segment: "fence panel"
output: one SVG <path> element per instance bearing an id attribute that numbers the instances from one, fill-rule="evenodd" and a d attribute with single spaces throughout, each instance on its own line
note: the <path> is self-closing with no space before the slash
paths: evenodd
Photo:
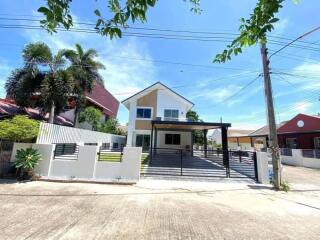
<path id="1" fill-rule="evenodd" d="M 11 165 L 10 160 L 13 148 L 14 143 L 13 142 L 5 141 L 0 141 L 0 176 L 3 176 L 7 174 L 10 170 Z"/>
<path id="2" fill-rule="evenodd" d="M 118 146 L 124 145 L 126 140 L 125 136 L 111 134 L 93 131 L 82 129 L 63 126 L 53 124 L 45 123 L 40 124 L 39 132 L 36 143 L 40 144 L 63 143 L 77 143 L 77 144 L 81 143 L 85 144 L 86 143 L 90 144 L 99 143 L 109 143 L 113 145 L 120 145 Z"/>

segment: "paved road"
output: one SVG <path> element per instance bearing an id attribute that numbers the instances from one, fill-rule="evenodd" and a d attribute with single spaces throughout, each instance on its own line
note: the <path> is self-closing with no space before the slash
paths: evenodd
<path id="1" fill-rule="evenodd" d="M 275 192 L 264 186 L 243 182 L 228 182 L 228 180 L 211 182 L 175 181 L 144 179 L 134 186 L 69 183 L 32 182 L 26 183 L 0 183 L 0 239 L 147 239 L 265 239 L 319 239 L 320 233 L 320 191 L 316 189 L 303 191 L 293 191 L 289 193 Z"/>

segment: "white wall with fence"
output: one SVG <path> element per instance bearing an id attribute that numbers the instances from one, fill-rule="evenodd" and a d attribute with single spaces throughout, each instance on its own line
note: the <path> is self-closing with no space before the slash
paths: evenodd
<path id="1" fill-rule="evenodd" d="M 55 152 L 57 144 L 29 144 L 15 143 L 11 158 L 11 162 L 16 161 L 15 157 L 17 149 L 25 149 L 31 147 L 37 149 L 41 153 L 42 158 L 35 170 L 36 174 L 45 179 L 66 180 L 104 181 L 109 182 L 119 182 L 134 183 L 138 181 L 140 177 L 140 172 L 142 148 L 138 147 L 126 147 L 121 151 L 111 151 L 105 152 L 98 146 L 79 146 L 76 157 L 57 157 Z"/>
<path id="2" fill-rule="evenodd" d="M 320 169 L 320 150 L 318 149 L 294 149 L 284 148 L 282 149 L 281 150 L 281 162 L 285 164 L 296 166 L 307 167 L 311 168 Z"/>
<path id="3" fill-rule="evenodd" d="M 109 146 L 109 148 L 119 148 L 124 146 L 126 141 L 126 137 L 124 136 L 117 135 L 99 132 L 82 129 L 52 124 L 42 122 L 40 125 L 39 130 L 38 136 L 36 142 L 38 144 L 50 144 L 54 143 L 54 144 L 58 143 L 63 144 L 76 144 L 81 146 L 86 145 Z"/>

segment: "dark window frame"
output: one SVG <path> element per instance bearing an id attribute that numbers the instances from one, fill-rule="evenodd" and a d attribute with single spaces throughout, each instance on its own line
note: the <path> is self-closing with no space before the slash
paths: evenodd
<path id="1" fill-rule="evenodd" d="M 136 118 L 139 119 L 151 119 L 152 117 L 152 108 L 146 107 L 137 107 L 136 112 Z"/>
<path id="2" fill-rule="evenodd" d="M 165 144 L 168 145 L 181 145 L 181 134 L 165 134 Z"/>

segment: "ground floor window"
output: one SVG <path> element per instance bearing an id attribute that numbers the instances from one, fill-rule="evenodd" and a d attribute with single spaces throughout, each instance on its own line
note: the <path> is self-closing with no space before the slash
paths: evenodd
<path id="1" fill-rule="evenodd" d="M 168 145 L 180 145 L 180 134 L 165 134 L 165 144 Z"/>
<path id="2" fill-rule="evenodd" d="M 320 137 L 316 137 L 315 139 L 314 137 L 314 148 L 316 149 L 320 149 Z"/>
<path id="3" fill-rule="evenodd" d="M 286 141 L 286 146 L 287 148 L 296 149 L 298 148 L 297 138 L 287 138 Z"/>
<path id="4" fill-rule="evenodd" d="M 136 146 L 138 147 L 142 147 L 143 150 L 149 150 L 150 144 L 150 135 L 144 134 L 137 134 L 136 137 Z"/>

